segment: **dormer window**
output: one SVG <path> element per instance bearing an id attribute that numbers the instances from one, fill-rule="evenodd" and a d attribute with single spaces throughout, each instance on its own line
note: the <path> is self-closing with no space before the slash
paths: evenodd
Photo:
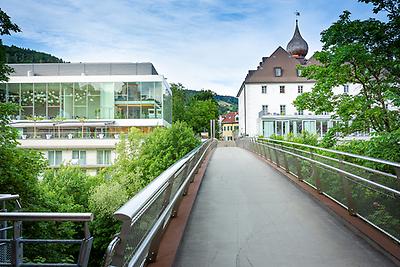
<path id="1" fill-rule="evenodd" d="M 301 69 L 297 69 L 297 77 L 301 77 L 302 71 Z"/>
<path id="2" fill-rule="evenodd" d="M 282 75 L 282 68 L 280 67 L 275 67 L 274 69 L 275 77 L 281 77 Z"/>

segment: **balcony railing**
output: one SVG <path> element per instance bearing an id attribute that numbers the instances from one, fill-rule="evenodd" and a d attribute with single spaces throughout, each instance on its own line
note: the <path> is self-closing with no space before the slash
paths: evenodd
<path id="1" fill-rule="evenodd" d="M 16 267 L 23 266 L 51 266 L 86 267 L 88 264 L 90 252 L 92 246 L 93 238 L 90 234 L 88 223 L 94 219 L 92 213 L 71 213 L 25 212 L 8 212 L 6 209 L 6 201 L 16 200 L 17 208 L 21 208 L 18 201 L 18 195 L 4 194 L 0 196 L 0 203 L 2 207 L 0 214 L 0 266 L 12 266 Z M 33 239 L 25 238 L 23 234 L 23 222 L 79 222 L 84 224 L 83 231 L 83 239 Z M 62 245 L 73 245 L 81 247 L 75 263 L 39 263 L 29 262 L 24 256 L 24 252 L 27 252 L 32 244 L 36 246 L 38 245 L 47 246 L 51 244 Z"/>
<path id="2" fill-rule="evenodd" d="M 122 223 L 121 231 L 112 241 L 109 245 L 106 255 L 105 266 L 142 266 L 146 263 L 155 261 L 161 237 L 171 219 L 176 216 L 179 205 L 184 195 L 186 195 L 189 185 L 193 180 L 196 173 L 206 155 L 218 143 L 214 140 L 208 140 L 185 156 L 161 174 L 129 201 L 114 213 L 114 217 Z"/>
<path id="3" fill-rule="evenodd" d="M 393 162 L 349 153 L 302 144 L 264 138 L 255 139 L 245 138 L 238 140 L 238 145 L 256 153 L 275 164 L 289 173 L 295 176 L 301 181 L 316 189 L 320 193 L 326 196 L 348 210 L 350 214 L 360 218 L 391 238 L 395 242 L 400 243 L 400 228 L 398 222 L 400 218 L 400 212 L 398 208 L 400 204 L 400 163 Z"/>
<path id="4" fill-rule="evenodd" d="M 119 139 L 123 133 L 119 132 L 105 132 L 101 133 L 89 132 L 69 131 L 55 132 L 50 131 L 52 132 L 25 132 L 19 136 L 19 139 L 23 140 L 30 139 L 43 139 L 47 140 L 54 139 Z"/>

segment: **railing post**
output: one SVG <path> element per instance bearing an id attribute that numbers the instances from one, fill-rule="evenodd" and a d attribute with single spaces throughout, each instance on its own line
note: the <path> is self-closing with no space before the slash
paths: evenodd
<path id="1" fill-rule="evenodd" d="M 15 221 L 13 225 L 13 238 L 11 242 L 11 260 L 12 266 L 19 267 L 23 262 L 23 249 L 21 241 L 22 235 L 21 230 L 22 232 L 22 222 L 20 221 Z"/>

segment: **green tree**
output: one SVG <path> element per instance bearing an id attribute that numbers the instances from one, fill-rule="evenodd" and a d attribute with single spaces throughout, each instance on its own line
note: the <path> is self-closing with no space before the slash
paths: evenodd
<path id="1" fill-rule="evenodd" d="M 210 120 L 218 120 L 218 106 L 214 100 L 196 101 L 196 100 L 191 102 L 187 109 L 186 113 L 188 125 L 192 127 L 195 133 L 198 133 L 206 131 L 207 133 L 210 129 Z M 218 129 L 215 131 L 218 132 Z"/>
<path id="2" fill-rule="evenodd" d="M 172 103 L 173 107 L 172 108 L 172 112 L 173 122 L 181 121 L 185 121 L 186 119 L 185 113 L 185 109 L 187 105 L 188 100 L 186 95 L 185 88 L 182 84 L 178 83 L 178 84 L 173 83 L 171 84 L 172 96 Z"/>
<path id="3" fill-rule="evenodd" d="M 392 132 L 400 127 L 400 120 L 399 111 L 395 109 L 388 109 L 387 103 L 395 107 L 400 107 L 400 92 L 399 88 L 400 76 L 400 43 L 400 33 L 398 9 L 399 1 L 377 1 L 363 0 L 363 2 L 372 2 L 375 6 L 374 13 L 386 9 L 388 17 L 388 22 L 384 22 L 371 18 L 367 20 L 350 20 L 350 12 L 344 11 L 339 20 L 321 33 L 323 46 L 322 51 L 316 53 L 315 58 L 322 64 L 303 67 L 303 74 L 308 78 L 316 80 L 316 84 L 311 92 L 307 92 L 297 97 L 294 103 L 298 109 L 315 111 L 316 113 L 329 112 L 334 112 L 336 117 L 342 122 L 338 128 L 343 134 L 347 134 L 358 131 L 368 131 L 370 128 L 379 133 L 386 132 Z M 333 88 L 339 86 L 352 83 L 361 85 L 359 93 L 351 95 L 345 93 L 337 95 L 333 93 Z"/>
<path id="4" fill-rule="evenodd" d="M 11 35 L 12 32 L 19 32 L 21 31 L 19 27 L 11 21 L 10 17 L 0 8 L 0 36 L 7 35 Z M 9 80 L 8 79 L 8 75 L 12 72 L 12 68 L 6 65 L 6 57 L 5 50 L 3 46 L 1 38 L 0 39 L 0 82 Z"/>

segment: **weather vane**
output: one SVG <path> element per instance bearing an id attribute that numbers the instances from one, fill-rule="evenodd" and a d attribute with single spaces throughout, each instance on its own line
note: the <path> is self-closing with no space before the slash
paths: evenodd
<path id="1" fill-rule="evenodd" d="M 301 12 L 297 11 L 294 13 L 296 17 L 296 24 L 297 26 L 298 18 L 300 15 L 300 13 Z"/>

